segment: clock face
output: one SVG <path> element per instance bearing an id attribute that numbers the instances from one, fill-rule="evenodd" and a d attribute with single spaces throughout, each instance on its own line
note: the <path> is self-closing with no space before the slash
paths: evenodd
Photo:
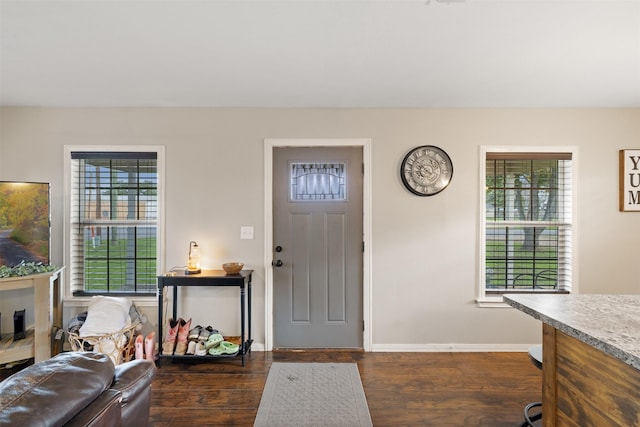
<path id="1" fill-rule="evenodd" d="M 438 193 L 445 189 L 452 178 L 453 170 L 452 162 L 446 152 L 436 146 L 424 145 L 413 149 L 407 153 L 402 162 L 400 172 L 403 183 L 408 190 L 414 194 L 421 196 L 430 196 Z"/>

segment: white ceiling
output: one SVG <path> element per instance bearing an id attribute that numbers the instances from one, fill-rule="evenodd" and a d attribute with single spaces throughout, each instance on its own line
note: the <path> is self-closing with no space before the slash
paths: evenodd
<path id="1" fill-rule="evenodd" d="M 201 1 L 186 0 L 92 1 L 14 1 L 0 0 L 0 104 L 7 106 L 177 106 L 300 107 L 640 107 L 640 0 L 379 0 Z"/>

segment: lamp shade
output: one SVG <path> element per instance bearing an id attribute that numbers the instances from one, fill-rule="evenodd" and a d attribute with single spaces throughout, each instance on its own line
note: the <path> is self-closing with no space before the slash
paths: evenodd
<path id="1" fill-rule="evenodd" d="M 190 241 L 189 248 L 188 261 L 187 268 L 185 272 L 187 274 L 197 274 L 201 272 L 200 261 L 200 252 L 198 244 L 194 241 Z"/>

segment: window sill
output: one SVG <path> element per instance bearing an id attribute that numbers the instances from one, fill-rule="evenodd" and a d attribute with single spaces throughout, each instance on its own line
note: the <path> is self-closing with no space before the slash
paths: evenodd
<path id="1" fill-rule="evenodd" d="M 476 303 L 478 307 L 483 308 L 513 308 L 504 302 L 502 296 L 506 294 L 570 294 L 570 291 L 552 291 L 542 290 L 538 291 L 526 290 L 510 290 L 506 291 L 495 292 L 487 291 L 487 295 L 476 299 Z"/>
<path id="2" fill-rule="evenodd" d="M 150 296 L 138 297 L 134 296 L 130 296 L 126 298 L 128 298 L 139 307 L 157 307 L 158 300 L 157 297 Z M 65 297 L 63 300 L 64 305 L 70 307 L 86 307 L 88 304 L 91 298 L 90 296 L 79 296 L 75 297 Z"/>
<path id="3" fill-rule="evenodd" d="M 476 299 L 476 303 L 477 307 L 482 308 L 513 308 L 505 303 L 501 295 L 500 297 L 485 297 Z"/>

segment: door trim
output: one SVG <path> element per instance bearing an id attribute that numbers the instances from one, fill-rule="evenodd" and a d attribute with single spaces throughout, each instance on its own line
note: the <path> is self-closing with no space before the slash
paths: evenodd
<path id="1" fill-rule="evenodd" d="M 273 267 L 271 266 L 273 250 L 273 149 L 277 147 L 326 147 L 355 146 L 362 147 L 362 160 L 364 165 L 363 188 L 363 239 L 364 243 L 363 262 L 363 299 L 362 304 L 365 327 L 363 331 L 363 351 L 371 351 L 372 335 L 371 251 L 372 247 L 372 223 L 371 219 L 372 207 L 371 139 L 295 139 L 264 139 L 264 216 L 265 220 L 264 227 L 265 231 L 264 248 L 265 282 L 265 351 L 273 351 Z"/>

